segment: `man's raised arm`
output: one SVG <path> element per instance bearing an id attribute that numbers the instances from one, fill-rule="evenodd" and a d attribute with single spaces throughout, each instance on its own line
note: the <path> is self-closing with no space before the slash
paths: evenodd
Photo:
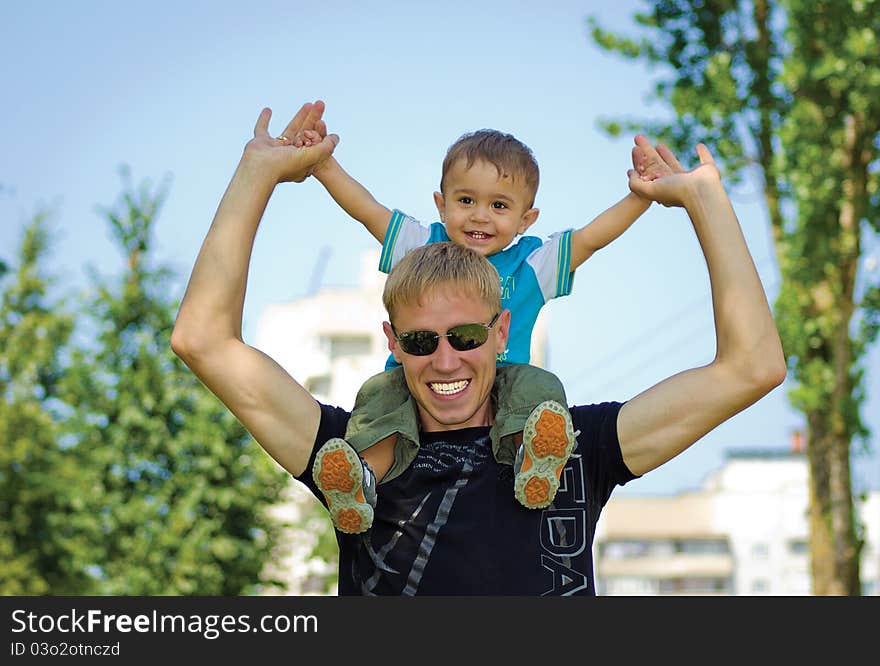
<path id="1" fill-rule="evenodd" d="M 267 452 L 292 474 L 300 474 L 306 466 L 319 425 L 320 413 L 317 403 L 293 378 L 268 356 L 243 342 L 241 328 L 248 269 L 256 232 L 268 201 L 276 185 L 282 182 L 301 182 L 309 175 L 314 165 L 331 154 L 338 141 L 337 135 L 327 135 L 319 144 L 308 147 L 294 147 L 291 140 L 299 132 L 320 122 L 324 107 L 323 102 L 305 103 L 277 139 L 269 135 L 268 126 L 272 111 L 263 108 L 255 127 L 253 139 L 249 141 L 221 202 L 197 258 L 171 337 L 172 349 L 213 393 L 226 405 Z"/>
<path id="2" fill-rule="evenodd" d="M 665 205 L 684 207 L 692 222 L 706 261 L 710 278 L 716 337 L 716 356 L 710 364 L 676 374 L 634 397 L 623 406 L 618 417 L 618 435 L 624 460 L 632 473 L 641 475 L 671 459 L 721 423 L 757 401 L 783 382 L 787 370 L 779 337 L 763 288 L 744 239 L 739 223 L 723 186 L 712 156 L 703 144 L 696 146 L 701 164 L 691 171 L 685 171 L 671 152 L 663 146 L 654 147 L 641 135 L 636 138 L 635 170 L 630 171 L 630 188 L 637 194 Z"/>

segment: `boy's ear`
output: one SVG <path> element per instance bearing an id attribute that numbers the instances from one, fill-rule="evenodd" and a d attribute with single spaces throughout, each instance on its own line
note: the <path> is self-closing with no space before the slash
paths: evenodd
<path id="1" fill-rule="evenodd" d="M 445 204 L 443 196 L 440 192 L 435 191 L 433 194 L 435 204 L 437 208 L 441 221 L 445 224 Z"/>
<path id="2" fill-rule="evenodd" d="M 383 330 L 388 342 L 388 348 L 398 363 L 402 363 L 398 357 L 399 355 L 397 340 L 392 330 L 390 322 L 383 322 Z"/>
<path id="3" fill-rule="evenodd" d="M 516 232 L 521 235 L 537 220 L 539 213 L 539 209 L 535 208 L 531 208 L 524 213 L 521 219 L 520 224 Z"/>

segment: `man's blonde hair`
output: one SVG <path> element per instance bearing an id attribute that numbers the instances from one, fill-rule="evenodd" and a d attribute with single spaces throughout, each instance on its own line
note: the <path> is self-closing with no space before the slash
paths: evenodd
<path id="1" fill-rule="evenodd" d="M 476 161 L 481 160 L 493 165 L 497 169 L 499 177 L 510 176 L 515 180 L 520 178 L 528 190 L 530 199 L 527 208 L 532 208 L 539 183 L 539 170 L 537 162 L 530 148 L 510 134 L 490 129 L 481 129 L 461 136 L 450 147 L 443 162 L 440 189 L 445 194 L 445 182 L 448 172 L 459 159 L 464 159 L 467 168 L 471 168 Z"/>
<path id="2" fill-rule="evenodd" d="M 424 298 L 440 287 L 453 286 L 456 290 L 477 297 L 494 312 L 501 312 L 501 296 L 499 275 L 496 269 L 485 257 L 470 249 L 451 242 L 441 242 L 427 245 L 408 252 L 391 271 L 384 287 L 383 302 L 391 321 L 401 306 L 421 304 Z"/>

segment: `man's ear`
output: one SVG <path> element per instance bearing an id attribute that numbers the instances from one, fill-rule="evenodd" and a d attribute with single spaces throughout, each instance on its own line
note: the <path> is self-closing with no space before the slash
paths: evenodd
<path id="1" fill-rule="evenodd" d="M 401 363 L 399 356 L 399 345 L 389 322 L 383 322 L 383 330 L 388 342 L 388 348 L 398 363 Z"/>
<path id="2" fill-rule="evenodd" d="M 445 224 L 445 204 L 444 199 L 442 193 L 434 191 L 433 195 L 435 204 L 437 208 L 439 215 L 441 221 Z"/>
<path id="3" fill-rule="evenodd" d="M 518 235 L 524 234 L 527 229 L 537 220 L 539 213 L 539 209 L 535 208 L 531 208 L 524 213 L 521 219 L 520 224 L 517 230 Z"/>
<path id="4" fill-rule="evenodd" d="M 504 353 L 508 347 L 509 333 L 511 317 L 510 309 L 503 309 L 493 328 L 495 334 L 496 344 L 496 355 Z"/>

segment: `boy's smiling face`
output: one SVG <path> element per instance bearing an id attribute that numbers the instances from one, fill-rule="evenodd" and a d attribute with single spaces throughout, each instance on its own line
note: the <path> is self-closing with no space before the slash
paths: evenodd
<path id="1" fill-rule="evenodd" d="M 522 177 L 517 178 L 512 174 L 499 174 L 499 170 L 492 164 L 484 160 L 477 160 L 469 167 L 463 157 L 454 163 L 444 176 L 444 193 L 434 192 L 435 202 L 449 238 L 456 243 L 472 249 L 485 256 L 493 255 L 507 247 L 517 234 L 522 234 L 537 218 L 539 211 L 531 206 L 533 196 Z"/>

